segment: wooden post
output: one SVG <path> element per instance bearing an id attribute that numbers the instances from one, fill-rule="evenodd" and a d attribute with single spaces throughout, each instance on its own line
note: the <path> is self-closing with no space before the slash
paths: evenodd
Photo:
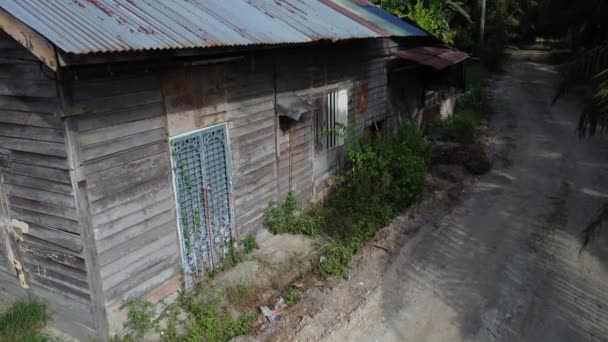
<path id="1" fill-rule="evenodd" d="M 87 280 L 91 296 L 91 310 L 95 323 L 95 327 L 98 341 L 107 341 L 109 338 L 109 326 L 106 313 L 105 298 L 102 285 L 102 281 L 90 209 L 86 181 L 82 165 L 80 149 L 75 121 L 77 117 L 68 117 L 63 119 L 66 138 L 66 147 L 71 181 L 74 194 L 78 220 L 83 247 L 83 253 L 85 261 L 87 273 Z M 71 80 L 64 80 L 61 72 L 57 72 L 58 80 L 57 85 L 63 109 L 72 106 L 71 85 Z"/>

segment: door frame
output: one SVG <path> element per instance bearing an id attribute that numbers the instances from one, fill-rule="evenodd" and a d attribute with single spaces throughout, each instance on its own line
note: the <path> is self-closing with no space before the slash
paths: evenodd
<path id="1" fill-rule="evenodd" d="M 217 129 L 224 129 L 226 141 L 225 147 L 226 159 L 226 168 L 228 176 L 228 194 L 231 218 L 230 225 L 230 233 L 232 241 L 236 239 L 236 225 L 233 190 L 232 157 L 229 131 L 227 122 L 217 124 L 194 130 L 170 137 L 168 138 L 173 193 L 176 224 L 178 233 L 179 246 L 182 268 L 185 272 L 189 269 L 186 258 L 185 244 L 181 222 L 179 206 L 177 177 L 175 171 L 176 167 L 172 154 L 171 142 L 177 139 L 186 137 L 198 133 L 203 133 L 210 130 Z M 195 283 L 186 281 L 186 286 L 190 286 Z M 212 260 L 211 269 L 217 266 Z"/>

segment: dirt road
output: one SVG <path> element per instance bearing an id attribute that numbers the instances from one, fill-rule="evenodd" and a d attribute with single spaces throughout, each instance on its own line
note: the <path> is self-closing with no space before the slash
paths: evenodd
<path id="1" fill-rule="evenodd" d="M 492 85 L 494 114 L 490 128 L 512 142 L 508 163 L 503 163 L 481 179 L 465 197 L 465 201 L 432 227 L 423 228 L 415 239 L 402 246 L 374 288 L 357 309 L 323 334 L 326 341 L 608 341 L 608 241 L 606 233 L 588 249 L 579 254 L 581 228 L 602 203 L 608 200 L 608 138 L 579 141 L 574 131 L 580 106 L 576 96 L 570 96 L 553 107 L 550 102 L 559 76 L 548 66 L 530 61 L 528 52 L 514 56 L 505 73 L 494 80 Z"/>

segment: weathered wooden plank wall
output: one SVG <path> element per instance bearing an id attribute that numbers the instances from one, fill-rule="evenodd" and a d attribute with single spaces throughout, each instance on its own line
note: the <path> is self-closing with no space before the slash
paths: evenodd
<path id="1" fill-rule="evenodd" d="M 174 286 L 173 291 L 177 290 L 180 265 L 173 192 L 170 179 L 170 163 L 166 133 L 166 119 L 163 108 L 159 78 L 155 75 L 138 75 L 79 80 L 72 83 L 72 99 L 76 108 L 85 104 L 90 110 L 89 114 L 75 117 L 75 128 L 87 187 L 86 192 L 96 244 L 100 275 L 111 334 L 123 329 L 121 323 L 126 313 L 119 309 L 122 300 L 132 296 L 158 300 L 157 291 L 164 286 Z"/>
<path id="2" fill-rule="evenodd" d="M 55 114 L 60 109 L 54 72 L 44 68 L 26 49 L 4 34 L 0 34 L 0 151 L 10 162 L 3 168 L 5 188 L 7 194 L 11 218 L 26 222 L 30 229 L 24 236 L 24 242 L 19 244 L 29 283 L 32 293 L 46 302 L 55 313 L 53 317 L 54 325 L 72 335 L 85 339 L 94 335 L 94 324 L 90 308 L 91 299 L 81 237 L 67 159 L 65 136 L 61 119 Z M 0 293 L 0 297 L 11 299 L 25 295 L 15 277 L 0 266 L 0 279 L 3 289 Z"/>

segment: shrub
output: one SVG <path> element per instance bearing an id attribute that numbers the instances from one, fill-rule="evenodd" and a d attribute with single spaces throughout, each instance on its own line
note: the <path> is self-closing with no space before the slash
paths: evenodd
<path id="1" fill-rule="evenodd" d="M 285 302 L 287 305 L 292 306 L 296 304 L 302 299 L 303 295 L 303 291 L 299 289 L 294 287 L 290 287 L 287 291 L 284 296 Z"/>
<path id="2" fill-rule="evenodd" d="M 290 233 L 291 234 L 301 234 L 311 236 L 318 234 L 318 228 L 316 222 L 308 215 L 302 213 L 299 209 L 298 201 L 292 193 L 289 193 L 286 199 L 281 203 L 275 203 L 271 202 L 264 216 L 264 225 L 274 234 Z"/>
<path id="3" fill-rule="evenodd" d="M 406 124 L 396 135 L 380 136 L 373 140 L 358 136 L 352 137 L 347 145 L 349 160 L 353 166 L 342 177 L 342 186 L 322 204 L 317 220 L 325 233 L 331 237 L 331 241 L 323 248 L 322 259 L 316 267 L 321 277 L 334 276 L 344 276 L 348 270 L 352 256 L 363 244 L 372 239 L 377 231 L 383 227 L 403 209 L 415 202 L 421 195 L 425 182 L 432 149 L 429 143 L 417 127 Z"/>
<path id="4" fill-rule="evenodd" d="M 247 254 L 251 253 L 254 250 L 259 248 L 255 235 L 248 235 L 243 242 L 244 252 Z"/>
<path id="5" fill-rule="evenodd" d="M 0 315 L 0 341 L 50 342 L 55 339 L 39 332 L 44 326 L 49 318 L 45 305 L 36 301 L 17 301 L 4 313 Z"/>
<path id="6" fill-rule="evenodd" d="M 184 334 L 177 334 L 175 339 L 171 339 L 165 338 L 165 341 L 196 341 L 219 342 L 228 341 L 238 336 L 247 334 L 251 329 L 252 324 L 254 320 L 254 316 L 249 313 L 242 314 L 238 317 L 234 317 L 228 308 L 222 305 L 221 297 L 202 293 L 202 291 L 199 291 L 192 295 L 183 296 L 179 302 L 180 307 L 185 311 L 188 317 L 188 323 L 184 330 Z"/>
<path id="7" fill-rule="evenodd" d="M 142 339 L 145 333 L 156 327 L 156 323 L 154 317 L 153 304 L 145 300 L 132 297 L 122 302 L 121 309 L 127 309 L 128 311 L 127 320 L 124 327 L 128 329 L 128 333 L 125 337 L 125 341 L 134 340 L 138 340 Z"/>
<path id="8" fill-rule="evenodd" d="M 476 113 L 469 111 L 464 111 L 456 113 L 447 119 L 435 122 L 429 125 L 429 130 L 431 135 L 437 137 L 441 140 L 465 144 L 470 144 L 475 142 L 477 138 L 480 124 L 478 119 Z"/>

